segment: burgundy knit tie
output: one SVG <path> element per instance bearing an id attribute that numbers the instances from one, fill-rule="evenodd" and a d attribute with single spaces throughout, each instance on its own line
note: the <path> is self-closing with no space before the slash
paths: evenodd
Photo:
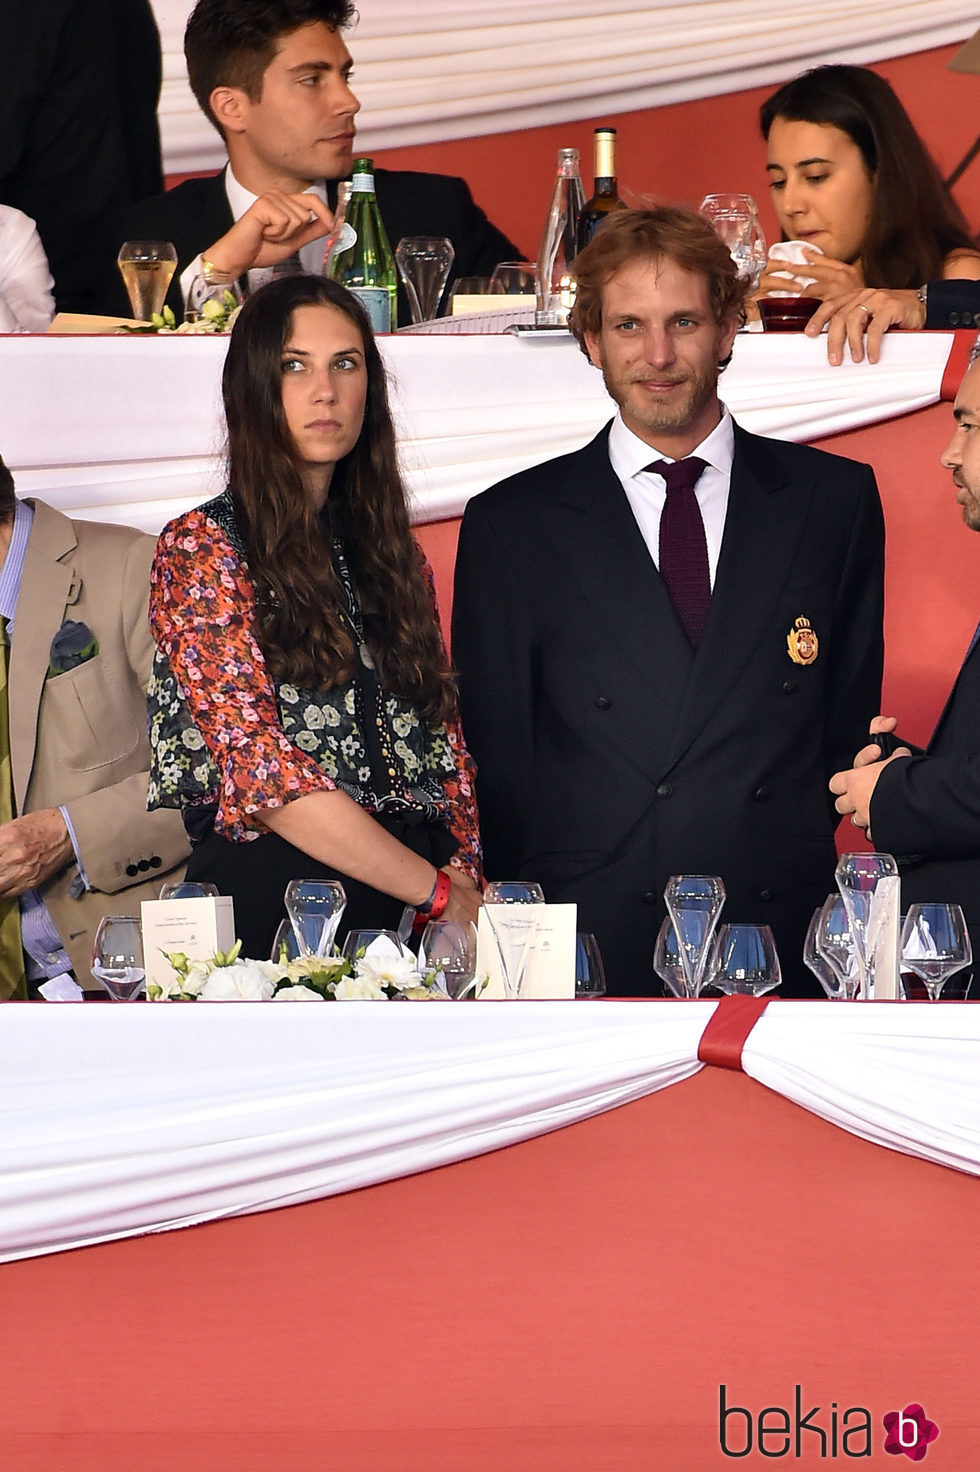
<path id="1" fill-rule="evenodd" d="M 660 460 L 646 468 L 663 476 L 666 482 L 667 493 L 659 530 L 659 569 L 677 613 L 693 647 L 697 649 L 706 619 L 710 601 L 710 579 L 706 539 L 702 517 L 695 493 L 695 487 L 707 463 L 697 457 L 689 457 L 670 463 Z"/>

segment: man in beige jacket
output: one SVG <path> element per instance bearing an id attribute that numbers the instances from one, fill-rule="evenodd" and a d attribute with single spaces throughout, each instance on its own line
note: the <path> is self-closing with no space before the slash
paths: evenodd
<path id="1" fill-rule="evenodd" d="M 47 979 L 72 971 L 80 985 L 90 987 L 91 942 L 104 913 L 139 914 L 140 900 L 155 896 L 162 878 L 185 862 L 189 846 L 178 814 L 145 811 L 149 754 L 144 697 L 153 653 L 147 622 L 148 578 L 155 541 L 144 533 L 124 526 L 72 521 L 43 502 L 17 499 L 9 470 L 0 459 L 0 615 L 8 621 L 10 643 L 8 688 L 13 819 L 0 825 L 0 897 L 19 898 L 26 972 L 32 992 Z M 17 992 L 18 978 L 0 975 L 0 1000 Z"/>

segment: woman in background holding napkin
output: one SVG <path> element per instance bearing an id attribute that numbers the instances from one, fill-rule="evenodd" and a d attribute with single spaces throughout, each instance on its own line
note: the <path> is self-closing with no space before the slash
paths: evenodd
<path id="1" fill-rule="evenodd" d="M 865 67 L 831 64 L 807 72 L 779 88 L 762 106 L 760 122 L 768 147 L 768 171 L 773 202 L 785 240 L 802 241 L 804 266 L 787 281 L 785 262 L 772 261 L 760 281 L 759 296 L 777 291 L 828 300 L 864 287 L 915 288 L 938 277 L 980 279 L 980 254 L 964 218 L 890 84 Z"/>
<path id="2" fill-rule="evenodd" d="M 410 532 L 382 363 L 365 311 L 344 288 L 316 276 L 286 276 L 250 296 L 234 325 L 223 374 L 229 488 L 216 499 L 170 523 L 159 540 L 152 578 L 149 621 L 159 649 L 149 694 L 152 749 L 150 806 L 180 806 L 193 844 L 187 878 L 210 881 L 235 900 L 236 930 L 246 955 L 266 957 L 283 910 L 283 890 L 291 879 L 341 878 L 349 897 L 344 925 L 394 928 L 406 903 L 435 915 L 473 919 L 479 906 L 479 846 L 471 764 L 459 728 L 455 694 L 436 617 L 431 573 Z"/>

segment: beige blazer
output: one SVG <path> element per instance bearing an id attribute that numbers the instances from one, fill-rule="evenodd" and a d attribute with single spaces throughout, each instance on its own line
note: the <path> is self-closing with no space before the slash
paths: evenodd
<path id="1" fill-rule="evenodd" d="M 189 848 L 179 813 L 168 811 L 146 812 L 149 753 L 145 698 L 153 651 L 147 618 L 149 571 L 155 546 L 153 537 L 127 526 L 72 521 L 43 502 L 31 500 L 35 513 L 25 558 L 12 639 L 9 679 L 11 754 L 16 814 L 63 805 L 70 816 L 91 890 L 75 896 L 69 892 L 78 870 L 74 861 L 41 888 L 81 985 L 89 985 L 92 941 L 100 918 L 107 913 L 139 914 L 140 900 L 155 897 L 161 878 L 185 862 Z M 66 618 L 86 623 L 98 641 L 98 654 L 78 668 L 48 678 L 51 640 Z"/>

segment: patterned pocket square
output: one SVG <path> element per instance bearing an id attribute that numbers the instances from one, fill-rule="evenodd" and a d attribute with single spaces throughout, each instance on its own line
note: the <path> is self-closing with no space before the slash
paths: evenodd
<path id="1" fill-rule="evenodd" d="M 51 642 L 49 658 L 48 678 L 67 672 L 91 660 L 98 652 L 98 643 L 92 632 L 84 622 L 65 620 L 56 633 Z"/>

